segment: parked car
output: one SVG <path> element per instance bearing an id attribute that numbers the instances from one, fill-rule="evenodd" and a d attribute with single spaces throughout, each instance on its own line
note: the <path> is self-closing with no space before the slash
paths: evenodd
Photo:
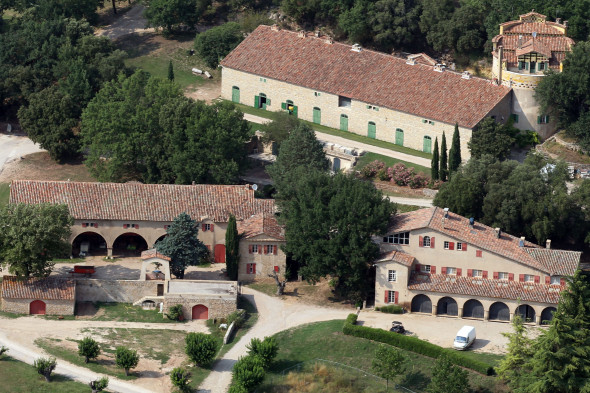
<path id="1" fill-rule="evenodd" d="M 404 334 L 405 332 L 405 328 L 404 328 L 402 323 L 398 321 L 393 321 L 392 324 L 390 331 L 395 332 L 400 334 Z"/>
<path id="2" fill-rule="evenodd" d="M 474 327 L 470 326 L 463 326 L 458 332 L 455 338 L 454 342 L 453 347 L 458 350 L 464 350 L 470 346 L 474 342 L 476 338 L 476 332 Z"/>

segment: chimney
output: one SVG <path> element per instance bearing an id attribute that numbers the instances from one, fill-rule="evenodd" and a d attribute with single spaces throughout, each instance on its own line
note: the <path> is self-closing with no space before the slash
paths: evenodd
<path id="1" fill-rule="evenodd" d="M 496 238 L 500 238 L 501 236 L 501 228 L 497 227 L 496 229 L 495 227 L 496 237 Z"/>
<path id="2" fill-rule="evenodd" d="M 444 218 L 448 218 L 449 216 L 449 209 L 450 208 L 446 207 L 443 209 L 444 213 Z"/>
<path id="3" fill-rule="evenodd" d="M 561 18 L 556 18 L 556 22 L 557 24 L 561 24 Z"/>
<path id="4" fill-rule="evenodd" d="M 325 38 L 325 43 L 328 44 L 333 44 L 333 40 L 332 38 L 328 36 L 328 37 Z"/>
<path id="5" fill-rule="evenodd" d="M 306 34 L 305 30 L 302 30 L 298 32 L 298 37 L 303 38 L 305 38 Z"/>
<path id="6" fill-rule="evenodd" d="M 407 61 L 406 59 L 406 64 L 411 65 L 415 65 L 416 63 L 415 58 L 411 56 L 408 56 Z"/>
<path id="7" fill-rule="evenodd" d="M 524 36 L 520 35 L 518 37 L 518 43 L 517 48 L 521 48 L 523 43 L 523 37 Z"/>
<path id="8" fill-rule="evenodd" d="M 317 30 L 315 32 L 315 37 L 318 38 L 320 37 L 320 32 L 321 31 Z"/>
<path id="9" fill-rule="evenodd" d="M 357 52 L 361 52 L 362 50 L 362 48 L 360 44 L 355 43 L 354 45 L 353 43 L 351 50 Z"/>
<path id="10" fill-rule="evenodd" d="M 524 247 L 525 240 L 525 236 L 522 236 L 519 241 L 519 247 Z"/>
<path id="11" fill-rule="evenodd" d="M 444 72 L 445 67 L 444 65 L 439 63 L 434 66 L 433 70 L 437 72 Z"/>
<path id="12" fill-rule="evenodd" d="M 469 225 L 472 229 L 474 226 L 474 219 L 475 218 L 471 217 L 469 219 Z"/>
<path id="13" fill-rule="evenodd" d="M 274 24 L 271 26 L 271 30 L 275 31 L 279 31 L 280 29 L 280 28 L 278 24 Z"/>
<path id="14" fill-rule="evenodd" d="M 551 241 L 552 240 L 548 239 L 546 241 L 546 249 L 550 249 L 551 247 Z"/>
<path id="15" fill-rule="evenodd" d="M 462 79 L 471 79 L 471 73 L 470 75 L 469 71 L 464 71 L 462 74 Z"/>
<path id="16" fill-rule="evenodd" d="M 564 27 L 567 27 L 568 26 L 568 22 L 566 19 L 563 23 Z"/>

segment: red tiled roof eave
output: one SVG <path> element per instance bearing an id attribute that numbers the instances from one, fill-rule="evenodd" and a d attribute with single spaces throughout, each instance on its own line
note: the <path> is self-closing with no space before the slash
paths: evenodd
<path id="1" fill-rule="evenodd" d="M 1 297 L 5 299 L 28 299 L 51 300 L 75 300 L 75 281 L 61 278 L 31 278 L 23 279 L 13 276 L 4 276 L 1 288 Z"/>

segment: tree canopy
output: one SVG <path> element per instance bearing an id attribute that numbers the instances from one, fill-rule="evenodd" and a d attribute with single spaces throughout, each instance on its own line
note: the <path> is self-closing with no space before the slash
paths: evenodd
<path id="1" fill-rule="evenodd" d="M 174 28 L 183 25 L 193 27 L 200 19 L 207 8 L 212 3 L 211 0 L 147 0 L 144 14 L 150 26 L 157 27 L 162 27 L 167 33 L 171 32 Z"/>
<path id="2" fill-rule="evenodd" d="M 480 158 L 485 155 L 490 155 L 501 160 L 506 159 L 510 153 L 511 147 L 515 140 L 512 134 L 512 128 L 507 125 L 497 123 L 492 117 L 487 117 L 480 122 L 474 131 L 471 139 L 468 143 L 472 158 Z"/>
<path id="3" fill-rule="evenodd" d="M 228 277 L 231 280 L 237 280 L 238 278 L 239 261 L 240 257 L 239 252 L 239 245 L 240 237 L 238 233 L 236 219 L 234 215 L 230 214 L 229 220 L 227 225 L 225 238 L 226 252 L 226 265 Z"/>
<path id="4" fill-rule="evenodd" d="M 210 67 L 217 67 L 219 61 L 232 51 L 244 38 L 240 25 L 235 22 L 229 22 L 222 25 L 214 27 L 204 32 L 197 35 L 194 44 L 196 50 Z"/>

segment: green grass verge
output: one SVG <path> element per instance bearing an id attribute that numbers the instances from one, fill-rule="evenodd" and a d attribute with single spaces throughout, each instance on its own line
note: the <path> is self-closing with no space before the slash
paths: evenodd
<path id="1" fill-rule="evenodd" d="M 47 383 L 43 377 L 37 373 L 32 366 L 9 357 L 5 357 L 0 362 L 0 391 L 14 393 L 29 393 L 33 392 L 48 393 L 77 393 L 90 391 L 89 387 L 81 383 L 73 381 L 66 377 L 58 374 L 54 374 L 50 383 Z"/>
<path id="2" fill-rule="evenodd" d="M 103 303 L 99 302 L 94 305 L 98 308 L 95 316 L 91 318 L 92 320 L 103 321 L 139 322 L 152 323 L 182 323 L 171 320 L 159 313 L 157 309 L 151 310 L 145 310 L 139 306 L 134 306 L 128 303 Z"/>
<path id="3" fill-rule="evenodd" d="M 359 158 L 355 167 L 356 170 L 360 170 L 368 164 L 376 160 L 384 162 L 386 167 L 390 167 L 397 163 L 401 163 L 410 168 L 414 168 L 416 173 L 421 172 L 430 179 L 430 168 L 425 167 L 420 165 L 390 157 L 381 155 L 376 153 L 367 152 Z"/>
<path id="4" fill-rule="evenodd" d="M 7 205 L 9 201 L 9 198 L 10 188 L 8 183 L 0 183 L 0 207 Z"/>
<path id="5" fill-rule="evenodd" d="M 424 208 L 423 206 L 407 205 L 401 204 L 397 204 L 397 213 L 405 213 L 418 210 Z"/>
<path id="6" fill-rule="evenodd" d="M 343 131 L 303 120 L 301 121 L 311 126 L 315 130 L 324 133 L 340 137 L 374 146 L 385 148 L 394 151 L 400 152 L 419 157 L 430 159 L 432 158 L 432 154 L 427 153 L 392 143 L 370 138 L 350 132 Z M 256 108 L 242 104 L 235 104 L 242 112 L 270 119 L 272 120 L 276 118 L 276 112 L 273 112 L 262 109 Z"/>
<path id="7" fill-rule="evenodd" d="M 335 320 L 308 324 L 281 332 L 275 335 L 280 349 L 277 357 L 267 375 L 264 383 L 258 392 L 269 392 L 273 383 L 281 381 L 283 370 L 299 363 L 319 358 L 336 362 L 361 369 L 367 372 L 371 372 L 371 366 L 375 352 L 380 343 L 362 338 L 344 335 L 342 331 L 343 320 Z M 431 358 L 409 351 L 399 349 L 409 359 L 407 372 L 399 377 L 395 382 L 418 392 L 424 392 L 430 380 L 433 361 Z M 503 385 L 494 377 L 484 376 L 468 370 L 470 383 L 474 391 L 495 391 Z M 474 352 L 474 356 L 481 355 Z"/>
<path id="8" fill-rule="evenodd" d="M 148 72 L 153 76 L 165 79 L 167 79 L 169 62 L 172 58 L 163 57 L 158 57 L 150 55 L 146 55 L 128 59 L 124 62 L 127 66 L 140 68 Z M 175 82 L 183 89 L 190 85 L 201 85 L 207 81 L 199 76 L 193 75 L 190 70 L 183 69 L 180 63 L 172 57 L 174 72 Z"/>

